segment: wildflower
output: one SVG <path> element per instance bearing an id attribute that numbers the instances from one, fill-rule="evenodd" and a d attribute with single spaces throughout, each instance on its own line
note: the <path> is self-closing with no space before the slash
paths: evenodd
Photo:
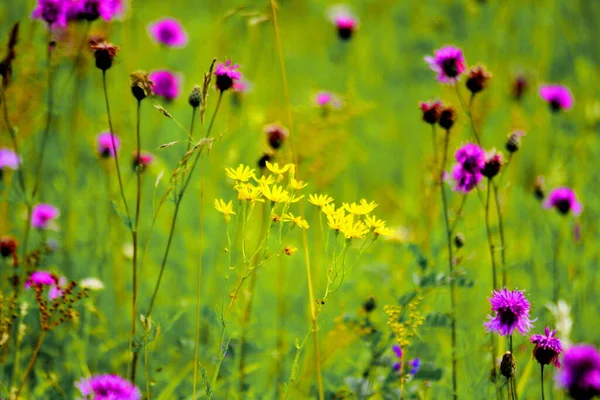
<path id="1" fill-rule="evenodd" d="M 98 144 L 97 148 L 100 155 L 104 158 L 115 157 L 116 150 L 118 151 L 120 144 L 119 138 L 115 135 L 109 132 L 104 132 L 99 135 L 97 140 Z"/>
<path id="2" fill-rule="evenodd" d="M 410 369 L 409 371 L 409 375 L 413 376 L 417 374 L 420 368 L 421 364 L 421 362 L 419 358 L 415 358 L 409 362 Z"/>
<path id="3" fill-rule="evenodd" d="M 154 83 L 150 79 L 148 73 L 144 71 L 138 70 L 130 74 L 130 84 L 132 93 L 137 100 L 141 101 L 148 96 L 153 95 Z"/>
<path id="4" fill-rule="evenodd" d="M 556 330 L 552 331 L 546 326 L 544 335 L 538 334 L 532 335 L 530 339 L 531 343 L 536 345 L 533 351 L 534 358 L 542 365 L 548 365 L 552 363 L 558 368 L 560 367 L 560 363 L 558 357 L 562 350 L 562 345 L 560 339 L 556 338 Z"/>
<path id="5" fill-rule="evenodd" d="M 569 305 L 563 300 L 559 300 L 556 304 L 552 303 L 547 304 L 546 306 L 551 313 L 554 318 L 557 330 L 560 334 L 562 339 L 562 343 L 568 346 L 569 344 L 569 338 L 573 324 L 573 320 L 570 315 L 571 309 Z"/>
<path id="6" fill-rule="evenodd" d="M 174 99 L 178 96 L 180 92 L 181 82 L 182 79 L 180 75 L 167 70 L 158 70 L 150 73 L 149 78 L 154 84 L 154 95 L 164 97 L 165 99 L 170 101 Z"/>
<path id="7" fill-rule="evenodd" d="M 511 352 L 506 351 L 503 356 L 500 365 L 500 373 L 508 379 L 514 377 L 516 373 L 516 362 Z"/>
<path id="8" fill-rule="evenodd" d="M 394 230 L 391 229 L 387 227 L 383 226 L 384 227 L 378 227 L 373 230 L 373 232 L 376 237 L 379 236 L 391 236 L 394 234 Z"/>
<path id="9" fill-rule="evenodd" d="M 187 33 L 185 31 L 178 20 L 171 18 L 165 18 L 153 23 L 148 26 L 148 30 L 150 35 L 155 41 L 168 47 L 180 48 L 185 46 L 188 41 Z"/>
<path id="10" fill-rule="evenodd" d="M 557 382 L 560 387 L 565 388 L 573 399 L 580 400 L 589 400 L 596 396 L 600 395 L 600 354 L 594 346 L 586 344 L 577 344 L 565 350 L 563 360 L 563 366 L 556 377 Z"/>
<path id="11" fill-rule="evenodd" d="M 280 148 L 289 134 L 288 130 L 284 127 L 278 124 L 267 125 L 264 129 L 265 134 L 266 132 L 268 142 L 271 147 L 276 150 Z"/>
<path id="12" fill-rule="evenodd" d="M 251 82 L 247 80 L 240 74 L 241 77 L 233 82 L 232 89 L 234 92 L 241 93 L 247 92 L 251 90 L 252 86 Z"/>
<path id="13" fill-rule="evenodd" d="M 59 215 L 59 210 L 55 207 L 49 204 L 41 203 L 34 206 L 32 210 L 31 221 L 31 226 L 38 229 L 46 229 L 51 221 L 55 220 Z"/>
<path id="14" fill-rule="evenodd" d="M 288 213 L 283 216 L 282 220 L 285 222 L 290 222 L 302 229 L 308 229 L 309 225 L 305 219 L 300 216 L 295 216 L 291 213 Z"/>
<path id="15" fill-rule="evenodd" d="M 67 284 L 67 281 L 65 277 L 61 277 L 54 283 L 56 284 L 51 285 L 49 290 L 48 293 L 48 297 L 51 301 L 63 296 L 63 291 Z"/>
<path id="16" fill-rule="evenodd" d="M 14 170 L 18 170 L 21 161 L 20 157 L 13 151 L 9 149 L 5 148 L 0 148 L 0 181 L 2 178 L 4 168 L 8 168 Z"/>
<path id="17" fill-rule="evenodd" d="M 261 177 L 257 179 L 254 175 L 252 178 L 257 184 L 262 185 L 270 185 L 274 183 L 276 181 L 275 180 L 272 175 L 265 176 L 263 174 Z"/>
<path id="18" fill-rule="evenodd" d="M 328 17 L 331 22 L 335 25 L 338 31 L 338 35 L 340 39 L 345 40 L 349 40 L 352 36 L 354 32 L 358 27 L 359 23 L 358 18 L 355 17 L 349 8 L 343 5 L 337 5 L 329 8 L 327 12 Z"/>
<path id="19" fill-rule="evenodd" d="M 105 400 L 115 399 L 124 400 L 141 400 L 142 396 L 140 390 L 132 383 L 119 376 L 110 374 L 104 375 L 94 375 L 89 378 L 83 378 L 74 384 L 77 388 L 86 399 Z"/>
<path id="20" fill-rule="evenodd" d="M 10 236 L 3 236 L 1 237 L 0 238 L 0 254 L 2 257 L 6 257 L 13 256 L 16 254 L 16 250 L 18 246 L 18 242 L 17 241 L 14 237 Z"/>
<path id="21" fill-rule="evenodd" d="M 79 287 L 95 291 L 103 290 L 104 289 L 104 285 L 102 281 L 96 278 L 90 277 L 91 278 L 86 278 L 80 281 L 79 283 Z"/>
<path id="22" fill-rule="evenodd" d="M 266 163 L 271 161 L 273 159 L 272 155 L 265 153 L 259 159 L 257 163 L 257 166 L 262 169 L 266 168 Z"/>
<path id="23" fill-rule="evenodd" d="M 419 107 L 422 112 L 422 117 L 423 121 L 432 125 L 436 124 L 439 121 L 442 108 L 442 102 L 438 100 L 434 101 L 424 102 L 419 103 Z"/>
<path id="24" fill-rule="evenodd" d="M 497 314 L 494 316 L 488 316 L 489 321 L 484 324 L 488 332 L 495 332 L 502 336 L 512 335 L 516 328 L 524 336 L 532 327 L 532 322 L 529 317 L 530 305 L 523 292 L 519 290 L 510 291 L 505 288 L 493 292 L 493 296 L 490 300 L 492 310 Z"/>
<path id="25" fill-rule="evenodd" d="M 364 220 L 365 224 L 369 227 L 374 229 L 377 228 L 383 228 L 385 225 L 385 221 L 381 220 L 374 216 L 371 216 L 367 215 Z"/>
<path id="26" fill-rule="evenodd" d="M 363 303 L 362 307 L 364 311 L 368 314 L 375 310 L 376 306 L 376 302 L 374 298 L 375 297 L 370 297 Z"/>
<path id="27" fill-rule="evenodd" d="M 393 365 L 394 370 L 399 371 L 401 367 L 401 362 L 403 357 L 403 353 L 402 349 L 399 345 L 395 344 L 392 346 L 392 350 L 397 358 L 400 360 Z"/>
<path id="28" fill-rule="evenodd" d="M 454 84 L 465 70 L 465 62 L 462 50 L 453 46 L 445 46 L 435 51 L 434 56 L 432 57 L 425 57 L 425 60 L 434 72 L 438 73 L 437 80 L 443 83 Z"/>
<path id="29" fill-rule="evenodd" d="M 105 71 L 111 67 L 119 49 L 119 47 L 105 41 L 101 42 L 92 44 L 91 43 L 90 48 L 94 54 L 96 67 L 101 70 Z"/>
<path id="30" fill-rule="evenodd" d="M 369 230 L 362 221 L 357 221 L 353 222 L 350 218 L 341 228 L 340 230 L 344 235 L 346 239 L 360 239 L 365 237 L 369 232 Z"/>
<path id="31" fill-rule="evenodd" d="M 353 218 L 352 214 L 346 215 L 344 209 L 345 208 L 340 208 L 334 211 L 332 206 L 331 212 L 326 213 L 328 226 L 333 230 L 337 232 L 341 231 L 347 224 L 352 224 Z M 325 210 L 325 207 L 322 209 Z"/>
<path id="32" fill-rule="evenodd" d="M 543 200 L 545 196 L 544 185 L 544 180 L 543 176 L 538 176 L 534 184 L 534 195 L 539 201 Z"/>
<path id="33" fill-rule="evenodd" d="M 453 107 L 449 106 L 440 109 L 439 114 L 438 124 L 444 129 L 449 130 L 453 126 L 455 121 L 457 117 L 456 112 Z"/>
<path id="34" fill-rule="evenodd" d="M 255 201 L 259 201 L 263 202 L 264 200 L 260 198 L 262 192 L 260 188 L 248 183 L 240 183 L 233 187 L 238 193 L 238 200 Z"/>
<path id="35" fill-rule="evenodd" d="M 503 164 L 503 159 L 502 154 L 493 149 L 492 151 L 485 153 L 485 163 L 481 171 L 482 175 L 490 179 L 496 176 L 499 172 Z"/>
<path id="36" fill-rule="evenodd" d="M 471 68 L 469 72 L 467 77 L 466 86 L 473 95 L 482 91 L 487 87 L 487 83 L 491 76 L 482 66 L 476 66 Z"/>
<path id="37" fill-rule="evenodd" d="M 298 249 L 296 248 L 298 247 L 290 246 L 286 246 L 284 249 L 285 254 L 289 256 L 291 256 L 295 254 Z"/>
<path id="38" fill-rule="evenodd" d="M 512 85 L 512 94 L 515 100 L 520 100 L 523 96 L 528 87 L 528 82 L 525 76 L 521 74 L 520 74 L 514 78 Z"/>
<path id="39" fill-rule="evenodd" d="M 350 203 L 343 203 L 342 206 L 345 210 L 352 214 L 357 215 L 363 215 L 368 214 L 374 210 L 378 205 L 378 204 L 374 202 L 368 203 L 366 199 L 361 199 L 359 204 L 354 203 L 348 204 Z"/>
<path id="40" fill-rule="evenodd" d="M 29 277 L 24 284 L 24 288 L 28 289 L 33 286 L 37 287 L 48 286 L 52 286 L 57 284 L 59 280 L 57 276 L 49 272 L 45 271 L 36 271 L 31 273 Z"/>
<path id="41" fill-rule="evenodd" d="M 551 111 L 555 113 L 559 112 L 563 110 L 569 110 L 572 108 L 574 100 L 570 89 L 565 86 L 559 85 L 545 85 L 540 88 L 540 96 L 549 104 Z"/>
<path id="42" fill-rule="evenodd" d="M 241 79 L 241 73 L 238 71 L 239 65 L 236 64 L 232 65 L 231 60 L 227 60 L 225 64 L 221 63 L 218 63 L 214 73 L 216 77 L 216 85 L 217 89 L 223 92 L 233 87 L 234 83 L 240 79 Z"/>
<path id="43" fill-rule="evenodd" d="M 266 167 L 273 173 L 279 175 L 281 175 L 286 172 L 291 168 L 293 164 L 287 164 L 282 167 L 279 167 L 278 163 L 270 163 L 268 160 L 266 163 Z"/>
<path id="44" fill-rule="evenodd" d="M 513 153 L 519 150 L 521 143 L 521 138 L 526 135 L 526 133 L 522 131 L 516 130 L 510 133 L 508 137 L 507 141 L 505 145 L 506 150 L 510 153 Z"/>
<path id="45" fill-rule="evenodd" d="M 67 3 L 63 0 L 38 0 L 37 6 L 33 12 L 31 18 L 45 21 L 51 29 L 53 27 L 65 28 L 67 24 Z"/>
<path id="46" fill-rule="evenodd" d="M 463 247 L 465 242 L 465 238 L 463 234 L 461 233 L 457 233 L 454 238 L 454 244 L 456 247 L 457 248 L 461 248 Z"/>
<path id="47" fill-rule="evenodd" d="M 309 202 L 314 205 L 320 208 L 322 208 L 330 203 L 334 200 L 333 198 L 327 195 L 318 194 L 310 194 L 308 198 Z"/>
<path id="48" fill-rule="evenodd" d="M 255 170 L 251 169 L 247 166 L 240 164 L 235 170 L 232 168 L 225 168 L 226 174 L 230 178 L 237 181 L 242 182 L 246 182 L 251 178 L 255 178 Z"/>
<path id="49" fill-rule="evenodd" d="M 191 92 L 189 96 L 188 101 L 189 105 L 193 107 L 193 108 L 197 108 L 200 106 L 201 102 L 202 94 L 202 90 L 200 86 L 196 85 Z"/>
<path id="50" fill-rule="evenodd" d="M 289 185 L 292 189 L 296 190 L 300 190 L 308 186 L 308 183 L 306 183 L 302 181 L 291 178 L 290 181 Z"/>
<path id="51" fill-rule="evenodd" d="M 289 193 L 282 186 L 276 185 L 268 186 L 270 185 L 261 185 L 261 191 L 264 197 L 275 203 L 280 202 L 287 202 L 290 198 Z"/>
<path id="52" fill-rule="evenodd" d="M 483 176 L 482 171 L 485 166 L 485 152 L 478 146 L 468 142 L 457 151 L 455 157 L 457 162 L 454 166 L 452 172 L 452 177 L 456 184 L 453 189 L 458 192 L 465 194 L 470 192 L 481 180 Z"/>
<path id="53" fill-rule="evenodd" d="M 332 202 L 331 204 L 327 204 L 321 207 L 321 211 L 326 215 L 333 215 L 335 212 L 335 206 Z"/>
<path id="54" fill-rule="evenodd" d="M 74 0 L 69 7 L 68 14 L 69 19 L 75 19 L 89 21 L 93 21 L 99 18 L 101 18 L 109 22 L 116 16 L 118 16 L 122 11 L 122 0 Z"/>
<path id="55" fill-rule="evenodd" d="M 139 169 L 141 172 L 145 170 L 148 166 L 152 164 L 154 157 L 152 154 L 145 152 L 140 152 L 138 155 L 135 151 L 132 156 L 133 158 L 133 167 L 134 171 Z"/>
<path id="56" fill-rule="evenodd" d="M 236 215 L 236 214 L 233 210 L 233 205 L 231 200 L 227 203 L 222 199 L 215 199 L 214 201 L 214 205 L 217 211 L 221 212 L 223 215 L 226 223 L 229 223 L 231 219 L 231 215 Z"/>
<path id="57" fill-rule="evenodd" d="M 560 187 L 551 191 L 549 195 L 543 203 L 543 208 L 556 208 L 559 213 L 566 216 L 571 211 L 576 217 L 583 211 L 583 205 L 578 200 L 573 190 L 566 187 Z"/>

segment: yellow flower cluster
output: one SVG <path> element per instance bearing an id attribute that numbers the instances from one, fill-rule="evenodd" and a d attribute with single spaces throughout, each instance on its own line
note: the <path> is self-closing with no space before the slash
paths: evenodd
<path id="1" fill-rule="evenodd" d="M 402 311 L 402 307 L 393 305 L 388 305 L 384 306 L 384 311 L 388 317 L 388 323 L 395 337 L 398 344 L 402 347 L 409 345 L 411 339 L 414 335 L 418 327 L 424 322 L 424 318 L 419 313 L 418 308 L 423 298 L 422 296 L 417 296 L 412 300 L 410 301 L 407 307 L 407 318 L 404 322 L 400 322 L 400 316 Z"/>

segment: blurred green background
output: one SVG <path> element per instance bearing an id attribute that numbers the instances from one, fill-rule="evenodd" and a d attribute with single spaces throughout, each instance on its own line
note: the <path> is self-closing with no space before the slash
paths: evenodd
<path id="1" fill-rule="evenodd" d="M 363 374 L 389 334 L 383 304 L 399 304 L 416 289 L 426 294 L 419 311 L 425 316 L 449 311 L 447 286 L 422 279 L 446 273 L 445 234 L 437 190 L 432 192 L 431 170 L 432 152 L 430 127 L 422 122 L 418 102 L 438 98 L 460 110 L 457 126 L 453 128 L 450 151 L 472 138 L 468 119 L 460 107 L 453 87 L 438 84 L 422 57 L 449 43 L 463 48 L 468 65 L 483 64 L 493 75 L 489 88 L 476 97 L 474 116 L 486 148 L 503 149 L 507 134 L 515 128 L 528 132 L 504 179 L 502 191 L 510 288 L 526 289 L 538 332 L 556 323 L 545 306 L 552 298 L 550 267 L 555 247 L 554 232 L 560 232 L 559 259 L 564 271 L 563 297 L 572 308 L 572 341 L 600 344 L 598 310 L 598 212 L 600 104 L 597 81 L 600 59 L 600 2 L 591 0 L 455 1 L 346 1 L 360 19 L 360 28 L 350 42 L 340 42 L 325 12 L 331 1 L 279 1 L 279 23 L 293 113 L 292 133 L 301 178 L 311 183 L 306 193 L 327 192 L 339 203 L 365 198 L 378 202 L 377 215 L 402 232 L 395 240 L 379 240 L 354 268 L 341 289 L 323 306 L 319 331 L 327 396 L 348 391 L 364 399 Z M 117 64 L 107 72 L 115 132 L 121 138 L 125 188 L 131 203 L 135 192 L 135 178 L 128 161 L 135 144 L 135 101 L 130 92 L 127 75 L 134 70 L 170 69 L 184 76 L 181 96 L 169 103 L 156 99 L 186 128 L 192 115 L 186 98 L 215 58 L 237 62 L 253 89 L 236 97 L 227 93 L 214 125 L 215 143 L 207 160 L 203 249 L 198 248 L 200 183 L 198 172 L 184 201 L 154 317 L 162 332 L 150 345 L 150 377 L 154 399 L 191 399 L 195 320 L 196 270 L 200 253 L 203 259 L 200 360 L 211 377 L 218 351 L 220 324 L 217 313 L 224 287 L 226 237 L 222 218 L 212 207 L 213 198 L 235 199 L 223 169 L 243 163 L 254 167 L 267 147 L 262 128 L 273 121 L 289 125 L 269 1 L 131 1 L 123 21 L 93 23 L 90 34 L 101 34 L 120 47 Z M 107 286 L 84 303 L 79 323 L 59 328 L 48 337 L 36 366 L 34 399 L 73 398 L 73 381 L 90 372 L 125 373 L 130 321 L 131 266 L 123 247 L 130 243 L 129 233 L 114 212 L 109 198 L 119 202 L 112 163 L 98 159 L 95 148 L 96 135 L 107 130 L 101 76 L 88 53 L 74 74 L 71 67 L 86 27 L 82 23 L 55 35 L 56 111 L 44 171 L 43 199 L 61 208 L 60 231 L 47 233 L 59 246 L 45 266 L 76 280 L 95 275 Z M 303 338 L 310 326 L 301 236 L 296 232 L 289 243 L 302 249 L 294 256 L 259 269 L 247 332 L 246 389 L 239 391 L 236 360 L 248 295 L 244 291 L 227 327 L 232 346 L 223 366 L 214 398 L 276 398 L 289 376 L 295 353 L 294 339 Z M 459 389 L 462 398 L 494 398 L 489 380 L 489 338 L 482 325 L 489 311 L 490 265 L 483 209 L 475 192 L 468 196 L 459 229 L 467 239 L 460 253 L 465 279 L 458 292 Z M 0 1 L 0 34 L 3 44 L 14 21 L 21 20 L 21 34 L 8 106 L 27 162 L 34 159 L 45 121 L 45 26 L 29 19 L 34 1 Z M 140 241 L 148 242 L 154 192 L 159 197 L 184 150 L 181 144 L 159 151 L 160 144 L 185 139 L 185 132 L 146 101 L 142 108 L 142 147 L 156 155 L 156 162 L 145 172 Z M 410 357 L 419 357 L 431 374 L 410 381 L 408 399 L 427 391 L 426 399 L 450 398 L 449 327 L 425 322 L 407 350 Z M 557 186 L 573 187 L 586 208 L 578 221 L 542 209 L 532 190 L 537 175 L 544 175 L 547 190 Z M 159 216 L 142 270 L 140 309 L 146 309 L 164 250 L 173 206 L 169 202 Z M 167 15 L 181 20 L 190 40 L 184 49 L 166 49 L 154 44 L 147 32 L 147 24 Z M 521 399 L 536 399 L 539 388 L 527 337 L 515 338 Z M 540 83 L 563 83 L 574 91 L 574 110 L 553 117 L 537 93 Z M 10 188 L 2 189 L 1 232 L 22 236 L 24 206 Z M 309 340 L 302 353 L 299 376 L 288 396 L 293 399 L 317 397 L 311 345 Z M 319 256 L 318 220 L 312 207 L 307 209 L 315 291 L 324 292 L 326 261 Z M 344 107 L 324 117 L 312 102 L 318 90 L 329 90 L 343 97 Z M 397 393 L 380 390 L 394 360 L 388 353 L 378 360 L 373 398 L 397 398 Z M 354 326 L 365 318 L 360 306 L 372 295 L 378 306 L 368 317 L 380 336 L 357 331 Z M 520 103 L 511 98 L 511 85 L 518 73 L 526 77 L 529 87 Z M 24 337 L 24 360 L 35 341 L 35 318 L 29 316 L 32 331 Z M 277 157 L 278 162 L 292 161 L 289 140 Z M 207 114 L 211 115 L 218 95 L 211 89 Z M 550 141 L 554 136 L 558 152 L 549 157 Z M 452 209 L 459 207 L 460 195 L 450 195 Z M 11 148 L 8 136 L 1 134 L 0 145 Z M 577 223 L 582 237 L 575 241 L 572 230 Z"/>

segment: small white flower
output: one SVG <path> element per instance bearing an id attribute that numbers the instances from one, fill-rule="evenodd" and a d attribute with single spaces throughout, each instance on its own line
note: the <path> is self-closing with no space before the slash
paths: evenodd
<path id="1" fill-rule="evenodd" d="M 80 282 L 80 287 L 94 291 L 103 290 L 104 286 L 103 282 L 96 278 L 90 277 L 91 278 L 86 278 L 81 281 Z"/>

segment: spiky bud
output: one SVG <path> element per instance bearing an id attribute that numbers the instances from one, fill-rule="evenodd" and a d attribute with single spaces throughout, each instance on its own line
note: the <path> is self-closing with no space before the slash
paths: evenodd
<path id="1" fill-rule="evenodd" d="M 194 108 L 198 108 L 201 104 L 202 94 L 202 90 L 200 86 L 196 85 L 191 92 L 189 96 L 188 101 L 189 105 L 193 107 Z"/>

